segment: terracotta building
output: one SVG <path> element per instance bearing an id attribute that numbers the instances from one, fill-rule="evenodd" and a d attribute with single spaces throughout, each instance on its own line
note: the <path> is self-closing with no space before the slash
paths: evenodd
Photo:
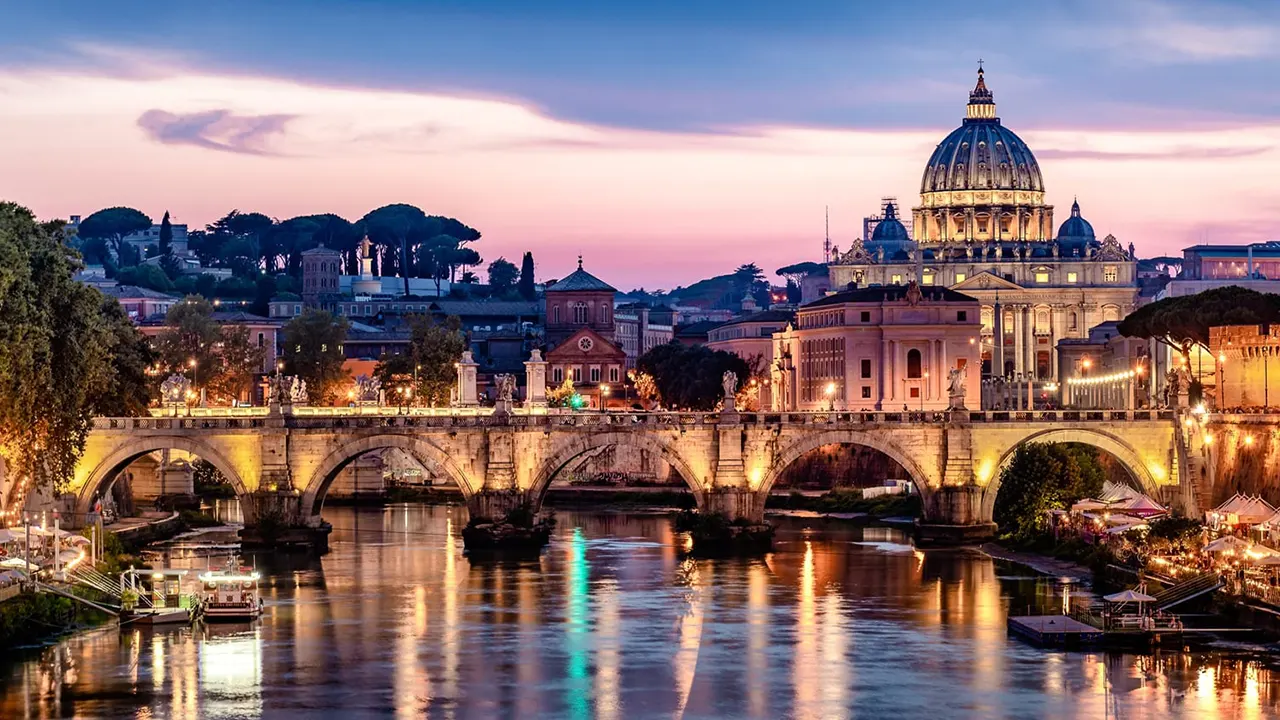
<path id="1" fill-rule="evenodd" d="M 795 324 L 775 334 L 770 384 L 772 409 L 781 411 L 837 409 L 860 410 L 942 410 L 948 408 L 949 370 L 959 368 L 966 370 L 965 405 L 972 410 L 980 407 L 980 301 L 944 287 L 923 289 L 913 282 L 905 286 L 887 286 L 847 290 L 798 308 Z"/>
<path id="2" fill-rule="evenodd" d="M 621 383 L 625 380 L 626 353 L 615 341 L 614 299 L 616 292 L 614 288 L 585 271 L 580 257 L 577 270 L 546 288 L 546 328 L 548 387 L 554 387 L 571 378 L 578 393 L 590 402 L 592 407 L 600 407 L 609 395 L 621 390 Z"/>

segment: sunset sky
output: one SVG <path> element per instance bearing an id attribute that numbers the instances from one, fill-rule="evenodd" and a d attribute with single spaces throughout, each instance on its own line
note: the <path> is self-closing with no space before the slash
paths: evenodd
<path id="1" fill-rule="evenodd" d="M 26 204 L 42 217 L 64 217 L 122 204 L 200 227 L 234 208 L 280 218 L 331 211 L 353 220 L 379 205 L 404 201 L 461 220 L 485 233 L 475 248 L 488 260 L 534 251 L 540 279 L 562 276 L 581 252 L 590 271 L 622 288 L 672 288 L 753 260 L 767 270 L 821 256 L 824 206 L 830 205 L 832 241 L 844 248 L 885 194 L 916 204 L 921 170 L 935 144 L 960 122 L 980 57 L 1001 116 L 1036 152 L 1059 223 L 1076 195 L 1096 231 L 1136 244 L 1140 256 L 1175 253 L 1196 242 L 1244 243 L 1280 237 L 1280 3 L 1101 0 L 865 3 L 851 0 L 606 2 L 582 0 L 335 1 L 108 2 L 44 0 L 0 4 L 5 28 L 0 50 L 0 198 Z"/>

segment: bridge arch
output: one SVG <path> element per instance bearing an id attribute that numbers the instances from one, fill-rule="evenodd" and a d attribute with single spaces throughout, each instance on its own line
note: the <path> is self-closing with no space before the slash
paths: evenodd
<path id="1" fill-rule="evenodd" d="M 1086 445 L 1102 450 L 1112 455 L 1125 467 L 1140 486 L 1141 491 L 1156 500 L 1160 500 L 1160 488 L 1148 465 L 1132 445 L 1118 436 L 1102 430 L 1077 428 L 1058 428 L 1038 431 L 1019 440 L 1006 449 L 995 465 L 990 481 L 983 490 L 983 508 L 985 518 L 993 517 L 995 501 L 1000 487 L 1001 472 L 1019 448 L 1029 443 L 1074 443 Z"/>
<path id="2" fill-rule="evenodd" d="M 869 432 L 857 430 L 829 430 L 817 433 L 807 434 L 797 439 L 778 452 L 769 468 L 765 471 L 757 490 L 760 496 L 767 499 L 772 487 L 789 466 L 803 456 L 826 445 L 837 444 L 847 444 L 863 446 L 879 451 L 898 463 L 908 474 L 922 498 L 927 498 L 939 481 L 924 470 L 912 455 L 894 443 Z"/>
<path id="3" fill-rule="evenodd" d="M 636 448 L 660 457 L 672 467 L 684 480 L 694 495 L 698 507 L 703 507 L 705 498 L 704 482 L 675 447 L 675 442 L 649 432 L 614 432 L 581 434 L 557 450 L 547 459 L 542 462 L 529 491 L 530 498 L 539 506 L 553 480 L 566 466 L 585 453 L 611 446 L 620 446 Z"/>
<path id="4" fill-rule="evenodd" d="M 312 515 L 319 515 L 329 487 L 343 468 L 364 454 L 375 450 L 398 449 L 406 452 L 425 467 L 448 477 L 458 485 L 465 498 L 470 498 L 476 488 L 470 477 L 453 459 L 448 452 L 427 441 L 413 436 L 388 434 L 360 438 L 347 443 L 327 455 L 313 473 L 304 490 L 302 504 L 304 510 L 309 508 Z"/>
<path id="5" fill-rule="evenodd" d="M 248 493 L 248 489 L 232 463 L 220 452 L 213 447 L 201 441 L 182 436 L 155 436 L 151 437 L 129 437 L 123 442 L 122 446 L 108 455 L 90 470 L 77 496 L 76 511 L 82 515 L 88 513 L 96 496 L 105 482 L 114 477 L 134 461 L 149 453 L 166 450 L 182 450 L 210 463 L 230 482 L 238 497 Z"/>

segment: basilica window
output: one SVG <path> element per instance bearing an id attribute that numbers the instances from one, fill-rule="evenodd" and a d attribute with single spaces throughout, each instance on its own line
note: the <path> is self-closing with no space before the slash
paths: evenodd
<path id="1" fill-rule="evenodd" d="M 1075 272 L 1068 272 L 1066 275 L 1066 281 L 1070 284 L 1074 284 L 1078 282 L 1078 274 Z"/>
<path id="2" fill-rule="evenodd" d="M 921 352 L 917 349 L 910 349 L 907 354 L 907 377 L 910 379 L 918 379 L 922 377 L 922 359 Z"/>
<path id="3" fill-rule="evenodd" d="M 864 323 L 869 323 L 871 320 L 871 315 L 870 311 L 861 311 L 860 316 L 860 321 Z"/>
<path id="4" fill-rule="evenodd" d="M 599 366 L 592 366 L 590 369 L 590 381 L 593 383 L 599 383 L 601 375 Z"/>
<path id="5" fill-rule="evenodd" d="M 895 285 L 900 285 L 902 282 L 902 274 L 893 274 L 891 277 L 891 283 Z"/>
<path id="6" fill-rule="evenodd" d="M 1068 316 L 1068 330 L 1072 331 L 1076 331 L 1078 328 L 1078 317 L 1076 311 L 1071 311 Z"/>
<path id="7" fill-rule="evenodd" d="M 868 379 L 872 377 L 872 359 L 864 358 L 860 360 L 860 378 Z"/>
<path id="8" fill-rule="evenodd" d="M 1118 306 L 1112 305 L 1107 305 L 1102 307 L 1103 313 L 1103 321 L 1112 321 L 1119 320 L 1119 310 Z"/>
<path id="9" fill-rule="evenodd" d="M 1104 269 L 1104 282 L 1116 282 L 1118 278 L 1118 271 L 1116 266 L 1106 266 Z"/>
<path id="10" fill-rule="evenodd" d="M 933 274 L 925 273 L 922 276 L 922 284 L 930 286 L 934 284 L 934 280 L 935 276 Z"/>
<path id="11" fill-rule="evenodd" d="M 965 281 L 967 277 L 965 273 L 955 273 L 955 281 L 957 284 Z"/>
<path id="12" fill-rule="evenodd" d="M 588 317 L 588 309 L 586 303 L 578 302 L 573 307 L 573 320 L 574 324 L 586 324 Z"/>
<path id="13" fill-rule="evenodd" d="M 1040 310 L 1036 312 L 1035 319 L 1035 332 L 1038 334 L 1047 334 L 1050 330 L 1050 320 L 1048 310 Z"/>
<path id="14" fill-rule="evenodd" d="M 552 374 L 554 383 L 562 383 L 564 374 L 563 368 L 559 367 L 554 367 Z"/>
<path id="15" fill-rule="evenodd" d="M 619 381 L 619 368 L 616 366 L 611 366 L 609 370 L 609 374 L 610 382 L 615 383 Z"/>
<path id="16" fill-rule="evenodd" d="M 1035 282 L 1041 284 L 1047 284 L 1049 281 L 1049 272 L 1035 272 Z"/>
<path id="17" fill-rule="evenodd" d="M 574 382 L 581 382 L 582 379 L 581 374 L 581 367 L 576 366 L 572 368 L 572 378 Z"/>

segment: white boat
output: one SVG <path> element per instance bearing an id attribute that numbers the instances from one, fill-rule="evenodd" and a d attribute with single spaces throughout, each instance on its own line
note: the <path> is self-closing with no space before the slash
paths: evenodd
<path id="1" fill-rule="evenodd" d="M 167 569 L 141 570 L 131 569 L 121 573 L 122 603 L 122 617 L 128 622 L 141 625 L 152 625 L 186 623 L 190 621 L 196 602 L 192 593 L 184 591 L 184 578 L 190 571 L 183 569 Z"/>
<path id="2" fill-rule="evenodd" d="M 253 620 L 262 614 L 262 602 L 258 594 L 259 573 L 244 567 L 237 568 L 229 564 L 227 568 L 222 570 L 210 570 L 198 575 L 204 592 L 201 601 L 203 615 L 208 620 Z"/>

